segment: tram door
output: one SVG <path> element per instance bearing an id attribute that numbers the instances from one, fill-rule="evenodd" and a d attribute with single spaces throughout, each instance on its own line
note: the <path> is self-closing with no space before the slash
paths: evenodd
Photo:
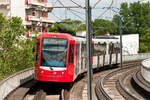
<path id="1" fill-rule="evenodd" d="M 69 51 L 68 65 L 68 71 L 70 72 L 67 72 L 71 75 L 70 76 L 72 75 L 73 77 L 74 69 L 74 50 L 75 52 L 74 48 L 74 44 L 70 44 Z"/>
<path id="2" fill-rule="evenodd" d="M 79 73 L 79 49 L 80 45 L 81 44 L 77 43 L 75 45 L 75 60 L 74 73 L 75 78 Z"/>

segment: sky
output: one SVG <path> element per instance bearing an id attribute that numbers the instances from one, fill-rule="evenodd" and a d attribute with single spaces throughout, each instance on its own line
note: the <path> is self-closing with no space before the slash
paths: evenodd
<path id="1" fill-rule="evenodd" d="M 52 5 L 56 7 L 61 6 L 61 7 L 66 6 L 78 6 L 81 8 L 73 8 L 69 9 L 59 8 L 54 8 L 52 12 L 52 13 L 49 14 L 49 17 L 53 19 L 54 21 L 58 22 L 62 20 L 67 18 L 76 19 L 80 20 L 84 22 L 85 20 L 85 10 L 82 8 L 80 7 L 85 7 L 85 0 L 48 0 L 48 2 L 52 4 Z M 145 2 L 150 1 L 150 0 L 90 0 L 90 3 L 91 7 L 95 7 L 92 10 L 92 20 L 99 18 L 101 18 L 111 20 L 114 14 L 118 14 L 116 12 L 118 12 L 117 8 L 120 8 L 120 4 L 124 2 L 132 3 L 135 2 L 139 1 L 141 2 Z M 115 12 L 111 10 L 107 10 L 108 6 L 109 8 L 110 6 L 115 8 Z M 94 6 L 95 5 L 97 6 Z"/>

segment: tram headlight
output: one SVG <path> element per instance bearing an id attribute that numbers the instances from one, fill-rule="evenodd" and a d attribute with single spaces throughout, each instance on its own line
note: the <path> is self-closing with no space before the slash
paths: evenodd
<path id="1" fill-rule="evenodd" d="M 41 71 L 41 74 L 45 73 L 43 72 L 45 71 Z"/>

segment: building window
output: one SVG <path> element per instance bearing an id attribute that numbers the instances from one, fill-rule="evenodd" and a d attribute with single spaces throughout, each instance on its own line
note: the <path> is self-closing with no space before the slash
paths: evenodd
<path id="1" fill-rule="evenodd" d="M 33 31 L 34 32 L 36 32 L 36 28 L 34 26 Z"/>
<path id="2" fill-rule="evenodd" d="M 41 28 L 39 27 L 37 27 L 37 31 L 40 32 L 41 32 Z"/>
<path id="3" fill-rule="evenodd" d="M 26 32 L 26 36 L 28 39 L 29 35 L 29 32 Z"/>
<path id="4" fill-rule="evenodd" d="M 39 32 L 41 32 L 41 28 L 39 28 Z"/>
<path id="5" fill-rule="evenodd" d="M 44 32 L 42 33 L 46 32 L 45 28 L 43 28 L 42 32 Z"/>
<path id="6" fill-rule="evenodd" d="M 28 15 L 27 17 L 26 15 L 25 20 L 28 21 L 29 19 Z"/>
<path id="7" fill-rule="evenodd" d="M 42 13 L 42 17 L 45 17 L 45 13 Z"/>
<path id="8" fill-rule="evenodd" d="M 42 0 L 43 4 L 45 1 L 46 0 Z"/>
<path id="9" fill-rule="evenodd" d="M 27 5 L 28 4 L 28 0 L 25 0 L 25 4 Z"/>
<path id="10" fill-rule="evenodd" d="M 36 16 L 35 10 L 32 14 L 34 16 Z"/>

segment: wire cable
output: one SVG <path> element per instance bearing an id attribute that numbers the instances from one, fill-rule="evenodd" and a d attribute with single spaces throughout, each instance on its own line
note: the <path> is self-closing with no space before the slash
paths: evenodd
<path id="1" fill-rule="evenodd" d="M 109 9 L 111 9 L 112 4 L 113 5 L 114 0 L 112 0 L 111 4 L 110 4 L 108 8 L 107 6 L 107 8 L 102 14 L 97 17 L 97 19 L 98 19 L 104 15 Z"/>
<path id="2" fill-rule="evenodd" d="M 51 13 L 52 15 L 57 18 L 61 21 L 63 19 L 57 16 L 52 12 Z"/>
<path id="3" fill-rule="evenodd" d="M 65 7 L 63 3 L 59 0 L 56 0 L 64 7 Z"/>
<path id="4" fill-rule="evenodd" d="M 86 14 L 72 9 L 70 7 L 69 9 L 77 13 L 82 14 Z"/>
<path id="5" fill-rule="evenodd" d="M 83 18 L 75 13 L 74 12 L 73 10 L 68 8 L 69 11 L 70 9 L 70 12 L 82 20 L 85 21 L 84 18 Z"/>
<path id="6" fill-rule="evenodd" d="M 84 9 L 86 7 L 84 7 L 81 5 L 80 5 L 74 1 L 73 0 L 69 0 L 80 8 Z"/>
<path id="7" fill-rule="evenodd" d="M 94 8 L 99 4 L 101 0 L 98 0 L 93 6 L 92 8 Z"/>

